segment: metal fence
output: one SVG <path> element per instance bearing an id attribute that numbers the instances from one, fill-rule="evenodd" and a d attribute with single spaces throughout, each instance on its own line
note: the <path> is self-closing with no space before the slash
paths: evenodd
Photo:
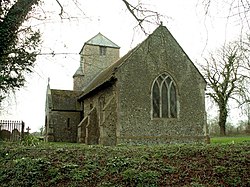
<path id="1" fill-rule="evenodd" d="M 17 141 L 19 140 L 23 137 L 24 133 L 24 129 L 25 125 L 23 121 L 5 120 L 0 120 L 0 138 L 1 140 L 10 141 Z"/>

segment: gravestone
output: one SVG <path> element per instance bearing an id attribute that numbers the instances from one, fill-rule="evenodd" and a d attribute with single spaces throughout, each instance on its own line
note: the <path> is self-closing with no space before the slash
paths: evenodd
<path id="1" fill-rule="evenodd" d="M 11 134 L 11 132 L 7 130 L 1 130 L 0 136 L 1 134 L 1 139 L 6 140 L 10 140 Z"/>
<path id="2" fill-rule="evenodd" d="M 12 132 L 11 139 L 12 141 L 16 141 L 20 140 L 20 133 L 17 129 L 13 129 Z"/>

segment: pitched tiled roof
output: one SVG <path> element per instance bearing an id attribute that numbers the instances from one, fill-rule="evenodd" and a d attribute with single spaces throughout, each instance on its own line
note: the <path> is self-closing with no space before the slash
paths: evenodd
<path id="1" fill-rule="evenodd" d="M 73 76 L 73 77 L 82 76 L 84 75 L 81 65 L 77 70 Z"/>
<path id="2" fill-rule="evenodd" d="M 160 26 L 141 43 L 136 47 L 130 51 L 124 56 L 120 59 L 104 70 L 99 73 L 83 90 L 82 94 L 79 97 L 79 99 L 81 99 L 85 98 L 88 94 L 104 84 L 110 81 L 115 78 L 115 73 L 118 68 L 124 63 L 125 63 L 128 58 L 141 46 L 142 46 L 144 42 L 150 38 L 158 29 L 163 29 L 169 33 L 170 35 L 176 42 L 182 50 L 186 55 L 187 57 L 196 69 L 203 79 L 206 82 L 204 78 L 197 68 L 189 58 L 187 54 L 185 52 L 172 35 L 165 26 L 160 25 Z"/>
<path id="3" fill-rule="evenodd" d="M 57 110 L 74 111 L 79 110 L 79 105 L 78 107 L 77 99 L 81 92 L 78 91 L 62 90 L 51 89 L 50 91 L 51 95 L 50 104 L 52 110 Z"/>
<path id="4" fill-rule="evenodd" d="M 120 48 L 119 46 L 106 37 L 100 33 L 98 33 L 98 34 L 86 42 L 84 43 L 87 44 L 94 45 L 103 46 L 115 48 Z"/>
<path id="5" fill-rule="evenodd" d="M 117 69 L 118 68 L 137 50 L 150 36 L 148 38 L 131 50 L 125 55 L 117 61 L 110 66 L 99 73 L 88 85 L 84 88 L 82 93 L 79 98 L 80 99 L 81 99 L 85 98 L 88 94 L 96 89 L 105 83 L 110 81 L 115 78 L 114 74 Z"/>
<path id="6" fill-rule="evenodd" d="M 131 50 L 125 55 L 117 61 L 110 66 L 99 73 L 88 85 L 84 88 L 82 93 L 79 98 L 85 97 L 86 95 L 100 86 L 105 83 L 112 80 L 112 79 L 116 77 L 114 76 L 115 72 L 126 60 L 127 59 L 138 49 L 139 45 L 138 46 Z"/>

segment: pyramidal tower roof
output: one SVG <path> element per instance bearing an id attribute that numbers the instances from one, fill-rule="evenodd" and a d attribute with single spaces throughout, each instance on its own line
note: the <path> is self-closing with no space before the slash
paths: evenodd
<path id="1" fill-rule="evenodd" d="M 85 46 L 86 44 L 93 45 L 102 46 L 116 48 L 120 48 L 119 46 L 106 37 L 100 33 L 99 33 L 92 38 L 86 42 L 85 41 Z"/>

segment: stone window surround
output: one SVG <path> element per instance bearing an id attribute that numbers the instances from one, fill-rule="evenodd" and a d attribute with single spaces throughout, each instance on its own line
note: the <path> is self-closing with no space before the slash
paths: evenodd
<path id="1" fill-rule="evenodd" d="M 174 80 L 171 75 L 168 74 L 170 73 L 164 72 L 156 76 L 156 77 L 153 82 L 151 86 L 151 120 L 161 120 L 166 119 L 168 120 L 173 119 L 178 119 L 179 117 L 179 104 L 178 99 L 177 86 Z M 162 117 L 162 99 L 160 99 L 160 104 L 159 108 L 160 112 L 159 117 L 154 117 L 154 111 L 153 94 L 153 89 L 156 82 L 159 77 L 163 78 L 162 79 L 162 85 L 164 81 L 166 84 L 166 80 L 169 78 L 171 80 L 169 84 L 173 84 L 175 89 L 175 111 L 176 113 L 174 117 L 171 116 L 170 112 L 170 105 L 168 108 L 168 116 L 166 117 Z M 170 102 L 170 98 L 168 98 L 168 102 Z M 162 91 L 162 87 L 160 91 L 161 93 Z M 161 94 L 160 92 L 160 96 L 161 98 Z"/>

